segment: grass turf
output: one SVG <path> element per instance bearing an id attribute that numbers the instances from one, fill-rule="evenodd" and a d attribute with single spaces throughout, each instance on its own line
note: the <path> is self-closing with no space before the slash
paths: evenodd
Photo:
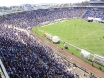
<path id="1" fill-rule="evenodd" d="M 46 26 L 40 27 L 37 28 L 40 30 L 45 31 L 45 32 L 50 34 L 54 36 L 54 35 L 58 36 L 58 37 L 66 42 L 70 43 L 82 49 L 84 49 L 93 54 L 98 54 L 102 56 L 104 56 L 104 47 L 103 49 L 104 45 L 104 37 L 103 39 L 104 33 L 104 24 L 93 22 L 88 22 L 84 20 L 77 19 L 73 19 L 71 20 L 66 20 L 52 24 Z"/>
<path id="2" fill-rule="evenodd" d="M 39 31 L 37 30 L 40 30 L 44 32 L 48 33 L 54 36 L 56 35 L 57 36 L 62 40 L 66 42 L 74 45 L 89 52 L 93 54 L 97 54 L 103 56 L 104 56 L 104 47 L 103 49 L 104 45 L 104 37 L 103 39 L 104 33 L 103 35 L 104 31 L 104 24 L 95 22 L 88 22 L 84 20 L 80 19 L 73 19 L 69 20 L 64 20 L 60 22 L 58 22 L 44 26 L 38 26 L 32 29 L 39 34 L 44 37 L 43 33 L 42 33 Z M 89 62 L 90 64 L 93 63 L 81 57 L 80 56 L 80 51 L 79 51 L 74 48 L 70 46 L 69 45 L 69 50 L 66 50 L 72 53 L 78 57 L 86 61 L 87 62 Z M 104 67 L 97 64 L 95 64 L 95 67 L 99 68 L 100 66 L 104 72 Z M 63 45 L 62 41 L 60 44 L 56 44 L 62 48 L 64 48 Z"/>

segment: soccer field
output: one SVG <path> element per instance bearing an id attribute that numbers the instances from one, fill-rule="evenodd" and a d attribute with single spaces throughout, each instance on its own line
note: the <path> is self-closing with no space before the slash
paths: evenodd
<path id="1" fill-rule="evenodd" d="M 80 19 L 73 19 L 69 20 L 64 20 L 60 22 L 58 22 L 44 26 L 41 26 L 37 27 L 39 31 L 40 30 L 50 34 L 54 36 L 58 36 L 60 39 L 66 42 L 74 45 L 89 52 L 93 54 L 97 54 L 103 56 L 104 56 L 104 37 L 103 39 L 104 35 L 104 24 L 95 22 L 88 22 L 84 20 Z"/>

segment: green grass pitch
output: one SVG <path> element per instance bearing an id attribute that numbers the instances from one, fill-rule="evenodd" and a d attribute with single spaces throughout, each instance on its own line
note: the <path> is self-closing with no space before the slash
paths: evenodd
<path id="1" fill-rule="evenodd" d="M 50 34 L 54 36 L 56 35 L 57 36 L 62 40 L 63 40 L 68 43 L 72 44 L 76 46 L 89 52 L 93 54 L 97 54 L 103 56 L 104 56 L 104 37 L 103 39 L 104 33 L 104 24 L 95 22 L 88 22 L 84 20 L 80 19 L 72 19 L 68 20 L 64 20 L 60 22 L 58 22 L 44 26 L 38 27 L 37 28 L 42 31 L 46 31 L 45 32 Z"/>

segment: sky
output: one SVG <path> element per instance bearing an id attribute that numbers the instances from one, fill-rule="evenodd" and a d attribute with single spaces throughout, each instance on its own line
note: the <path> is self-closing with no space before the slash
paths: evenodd
<path id="1" fill-rule="evenodd" d="M 36 4 L 49 3 L 74 3 L 78 2 L 87 1 L 85 0 L 0 0 L 0 6 L 11 6 L 25 4 Z M 88 1 L 90 0 L 87 0 Z"/>

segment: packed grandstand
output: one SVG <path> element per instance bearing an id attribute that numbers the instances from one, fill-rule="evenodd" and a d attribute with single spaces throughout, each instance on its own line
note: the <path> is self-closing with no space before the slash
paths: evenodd
<path id="1" fill-rule="evenodd" d="M 90 5 L 93 6 L 104 6 L 104 0 L 90 0 Z"/>
<path id="2" fill-rule="evenodd" d="M 69 18 L 73 18 L 74 17 L 86 19 L 89 17 L 97 18 L 101 18 L 102 22 L 104 19 L 104 8 L 88 7 L 70 7 L 66 8 L 56 8 L 46 9 L 42 9 L 27 11 L 12 13 L 0 16 L 0 57 L 8 75 L 10 78 L 95 78 L 97 77 L 93 75 L 93 71 L 92 73 L 88 73 L 83 67 L 83 69 L 65 58 L 59 54 L 54 49 L 49 46 L 46 45 L 41 42 L 34 36 L 30 34 L 29 30 L 34 26 L 36 26 L 43 22 L 49 21 L 51 22 L 57 19 Z"/>

